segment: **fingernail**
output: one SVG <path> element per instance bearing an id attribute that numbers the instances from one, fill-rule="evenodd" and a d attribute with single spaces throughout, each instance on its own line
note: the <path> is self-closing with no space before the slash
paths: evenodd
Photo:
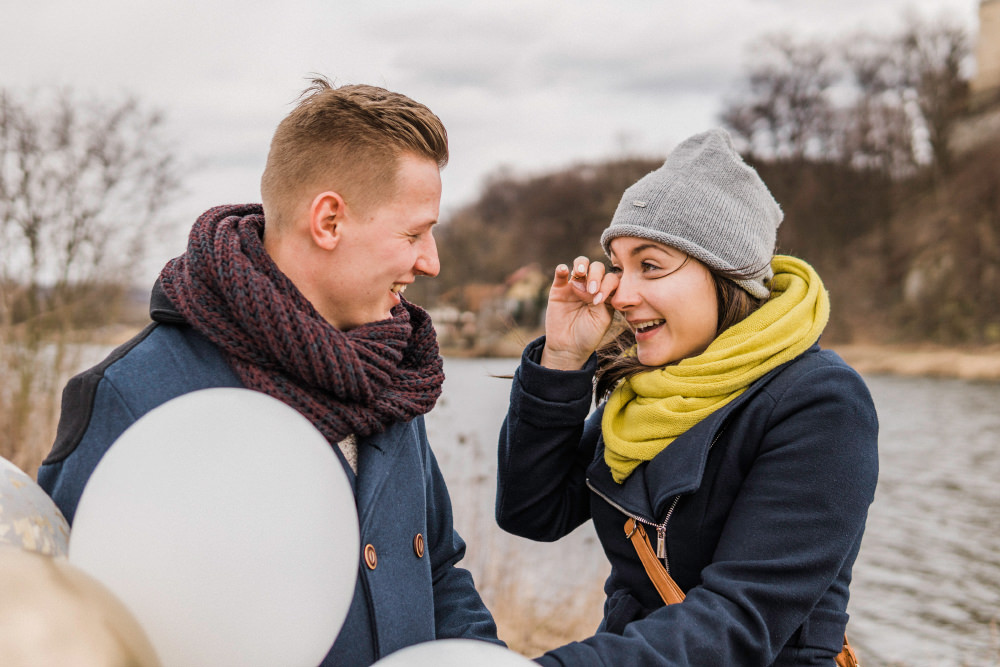
<path id="1" fill-rule="evenodd" d="M 600 304 L 603 299 L 604 296 L 602 292 L 598 292 L 594 298 L 593 304 L 596 305 Z"/>
<path id="2" fill-rule="evenodd" d="M 579 276 L 585 274 L 586 270 L 585 266 L 583 264 L 579 264 L 577 267 L 576 272 Z"/>
<path id="3" fill-rule="evenodd" d="M 596 293 L 598 288 L 598 285 L 596 281 L 591 281 L 588 285 L 588 292 L 592 294 Z"/>

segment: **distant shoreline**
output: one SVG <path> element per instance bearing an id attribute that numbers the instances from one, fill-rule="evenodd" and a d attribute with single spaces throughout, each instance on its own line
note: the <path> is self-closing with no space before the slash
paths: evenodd
<path id="1" fill-rule="evenodd" d="M 838 353 L 848 363 L 862 374 L 887 374 L 908 376 L 941 377 L 983 381 L 1000 381 L 1000 345 L 977 347 L 951 347 L 927 345 L 832 344 L 826 347 Z"/>
<path id="2" fill-rule="evenodd" d="M 825 343 L 824 347 L 838 353 L 845 361 L 862 374 L 886 374 L 908 376 L 942 377 L 982 381 L 1000 381 L 1000 344 L 984 346 L 947 346 L 930 344 Z M 455 348 L 442 346 L 441 352 L 444 357 L 465 358 L 483 357 L 506 358 L 518 358 L 523 348 L 535 335 L 515 330 L 492 344 L 476 345 L 471 348 Z M 117 345 L 125 341 L 138 331 L 133 327 L 121 327 L 105 338 L 104 342 Z"/>
<path id="3" fill-rule="evenodd" d="M 907 376 L 940 377 L 982 381 L 1000 381 L 1000 345 L 977 347 L 950 347 L 927 344 L 833 344 L 823 346 L 838 353 L 845 361 L 862 374 L 885 374 Z M 447 357 L 463 358 L 478 357 L 519 358 L 521 348 L 510 341 L 504 341 L 495 346 L 483 346 L 470 349 L 442 349 L 442 354 Z"/>

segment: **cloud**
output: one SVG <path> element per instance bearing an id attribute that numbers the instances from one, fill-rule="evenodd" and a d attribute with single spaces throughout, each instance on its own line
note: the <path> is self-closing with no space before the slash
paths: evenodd
<path id="1" fill-rule="evenodd" d="M 289 110 L 310 72 L 326 73 L 341 83 L 371 82 L 406 93 L 430 106 L 446 122 L 452 141 L 452 162 L 445 174 L 445 206 L 454 206 L 473 197 L 485 175 L 505 164 L 519 171 L 535 171 L 630 152 L 660 155 L 688 135 L 715 123 L 720 101 L 741 75 L 747 44 L 764 33 L 779 30 L 833 34 L 865 24 L 882 27 L 897 19 L 908 4 L 931 16 L 946 8 L 974 24 L 975 0 L 805 0 L 703 0 L 694 4 L 655 0 L 511 0 L 499 1 L 423 0 L 340 3 L 323 0 L 286 0 L 281 3 L 248 3 L 243 0 L 175 0 L 171 2 L 36 0 L 7 6 L 0 27 L 0 86 L 28 87 L 55 84 L 101 95 L 137 94 L 145 104 L 164 110 L 179 152 L 203 167 L 189 178 L 191 214 L 210 202 L 214 192 L 226 200 L 258 198 L 259 175 L 273 128 Z"/>
<path id="2" fill-rule="evenodd" d="M 687 22 L 667 3 L 646 4 L 646 11 L 628 11 L 624 3 L 578 2 L 568 6 L 564 13 L 553 9 L 564 4 L 512 2 L 501 10 L 492 5 L 469 5 L 460 10 L 407 11 L 366 24 L 367 37 L 381 39 L 390 47 L 389 64 L 395 74 L 425 86 L 481 90 L 499 98 L 541 88 L 558 89 L 568 93 L 585 89 L 648 92 L 653 81 L 659 89 L 674 84 L 705 89 L 726 79 L 725 73 L 731 70 L 739 48 L 716 42 L 686 28 Z"/>

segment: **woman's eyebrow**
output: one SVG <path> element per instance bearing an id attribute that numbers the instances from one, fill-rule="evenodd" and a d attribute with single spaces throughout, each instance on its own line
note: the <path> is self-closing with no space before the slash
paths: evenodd
<path id="1" fill-rule="evenodd" d="M 658 250 L 666 254 L 670 254 L 668 250 L 661 245 L 656 243 L 651 242 L 641 244 L 629 251 L 629 256 L 634 256 L 648 249 Z M 616 255 L 613 250 L 609 252 L 611 260 L 615 261 Z"/>
<path id="2" fill-rule="evenodd" d="M 671 254 L 660 245 L 655 243 L 646 243 L 635 247 L 630 251 L 630 255 L 634 256 L 645 250 L 649 249 L 653 249 L 658 250 L 667 254 Z"/>

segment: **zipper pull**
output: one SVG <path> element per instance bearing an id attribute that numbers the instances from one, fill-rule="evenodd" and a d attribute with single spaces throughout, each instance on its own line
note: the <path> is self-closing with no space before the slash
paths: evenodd
<path id="1" fill-rule="evenodd" d="M 666 528 L 665 525 L 657 526 L 657 536 L 658 540 L 657 549 L 657 558 L 662 559 L 666 559 L 667 554 L 666 553 L 665 532 Z"/>

